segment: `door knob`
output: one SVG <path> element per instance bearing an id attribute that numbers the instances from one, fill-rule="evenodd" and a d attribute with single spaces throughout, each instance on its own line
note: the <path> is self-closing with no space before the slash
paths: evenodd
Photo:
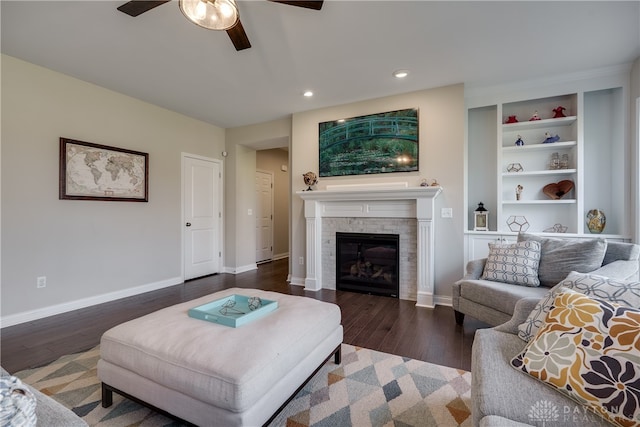
<path id="1" fill-rule="evenodd" d="M 190 221 L 189 223 L 188 221 L 186 224 L 187 227 L 190 227 L 191 225 Z"/>

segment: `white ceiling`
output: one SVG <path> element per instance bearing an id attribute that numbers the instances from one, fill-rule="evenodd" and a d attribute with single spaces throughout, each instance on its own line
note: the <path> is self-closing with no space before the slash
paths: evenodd
<path id="1" fill-rule="evenodd" d="M 123 1 L 1 1 L 1 40 L 4 53 L 225 128 L 253 124 L 284 117 L 292 113 L 463 82 L 470 88 L 629 63 L 640 56 L 640 1 L 495 1 L 326 1 L 322 10 L 316 11 L 258 0 L 238 2 L 241 18 L 253 48 L 237 53 L 225 32 L 206 31 L 185 20 L 175 0 L 134 18 L 115 10 Z M 406 68 L 412 72 L 404 81 L 392 78 L 392 71 Z M 317 94 L 311 99 L 303 98 L 301 93 L 309 88 Z"/>

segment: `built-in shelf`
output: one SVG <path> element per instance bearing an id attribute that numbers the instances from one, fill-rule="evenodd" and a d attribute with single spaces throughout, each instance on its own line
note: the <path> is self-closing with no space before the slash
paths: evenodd
<path id="1" fill-rule="evenodd" d="M 575 169 L 556 169 L 554 170 L 538 170 L 532 171 L 510 172 L 503 172 L 502 176 L 506 178 L 509 177 L 534 176 L 542 176 L 565 175 L 569 175 L 574 174 L 578 171 Z"/>
<path id="2" fill-rule="evenodd" d="M 565 126 L 570 125 L 576 122 L 577 118 L 576 116 L 569 116 L 567 117 L 546 119 L 513 123 L 508 123 L 503 125 L 503 130 L 506 131 L 524 130 L 539 129 L 557 126 Z"/>
<path id="3" fill-rule="evenodd" d="M 504 147 L 502 149 L 504 153 L 521 152 L 525 153 L 529 151 L 546 150 L 558 150 L 558 149 L 575 147 L 577 145 L 577 141 L 561 141 L 563 142 L 547 143 L 538 143 L 520 146 L 516 146 L 516 145 Z"/>
<path id="4" fill-rule="evenodd" d="M 510 200 L 502 201 L 502 204 L 507 205 L 533 204 L 537 205 L 572 204 L 576 203 L 576 199 L 559 199 L 557 200 L 518 200 L 520 201 L 514 200 Z"/>

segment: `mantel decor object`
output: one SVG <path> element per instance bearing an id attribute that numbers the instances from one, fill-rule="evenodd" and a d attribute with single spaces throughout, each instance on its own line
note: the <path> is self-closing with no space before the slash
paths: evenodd
<path id="1" fill-rule="evenodd" d="M 570 192 L 574 187 L 574 182 L 570 180 L 562 180 L 562 181 L 555 183 L 548 184 L 543 187 L 543 193 L 549 197 L 554 200 L 560 199 Z"/>
<path id="2" fill-rule="evenodd" d="M 509 115 L 505 123 L 506 124 L 518 123 L 518 120 L 516 115 Z"/>
<path id="3" fill-rule="evenodd" d="M 586 215 L 587 219 L 587 226 L 590 232 L 594 234 L 599 234 L 603 232 L 606 225 L 606 218 L 605 214 L 602 210 L 596 209 L 590 209 Z"/>
<path id="4" fill-rule="evenodd" d="M 522 190 L 523 192 L 524 188 L 522 185 L 518 184 L 516 187 L 515 194 L 516 192 L 516 199 L 518 202 L 521 198 Z"/>
<path id="5" fill-rule="evenodd" d="M 316 174 L 310 171 L 302 175 L 303 177 L 304 182 L 308 187 L 306 191 L 310 191 L 314 190 L 310 187 L 314 185 L 318 182 Z"/>
<path id="6" fill-rule="evenodd" d="M 474 231 L 488 231 L 488 218 L 489 212 L 484 206 L 483 202 L 479 202 L 478 206 L 474 212 Z"/>
<path id="7" fill-rule="evenodd" d="M 60 137 L 59 170 L 59 199 L 74 200 L 119 201 L 148 202 L 148 153 L 141 152 L 74 140 Z"/>
<path id="8" fill-rule="evenodd" d="M 521 216 L 511 215 L 507 220 L 507 224 L 510 230 L 514 232 L 522 232 L 527 231 L 530 225 L 525 216 Z"/>

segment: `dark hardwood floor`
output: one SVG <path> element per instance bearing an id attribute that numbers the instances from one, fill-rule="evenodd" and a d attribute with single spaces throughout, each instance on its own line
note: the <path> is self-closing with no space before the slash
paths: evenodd
<path id="1" fill-rule="evenodd" d="M 465 319 L 464 328 L 455 324 L 453 312 L 450 307 L 438 306 L 434 309 L 416 308 L 415 302 L 349 292 L 323 290 L 316 292 L 304 291 L 303 287 L 290 285 L 286 281 L 289 262 L 285 259 L 259 265 L 258 270 L 235 275 L 219 274 L 189 281 L 179 285 L 2 329 L 0 333 L 0 361 L 3 367 L 11 373 L 24 369 L 45 365 L 63 355 L 87 350 L 97 345 L 102 334 L 111 327 L 168 306 L 187 301 L 230 287 L 255 288 L 295 295 L 301 295 L 338 304 L 341 309 L 345 343 L 461 369 L 470 370 L 472 343 L 475 329 L 487 326 L 471 318 Z"/>

